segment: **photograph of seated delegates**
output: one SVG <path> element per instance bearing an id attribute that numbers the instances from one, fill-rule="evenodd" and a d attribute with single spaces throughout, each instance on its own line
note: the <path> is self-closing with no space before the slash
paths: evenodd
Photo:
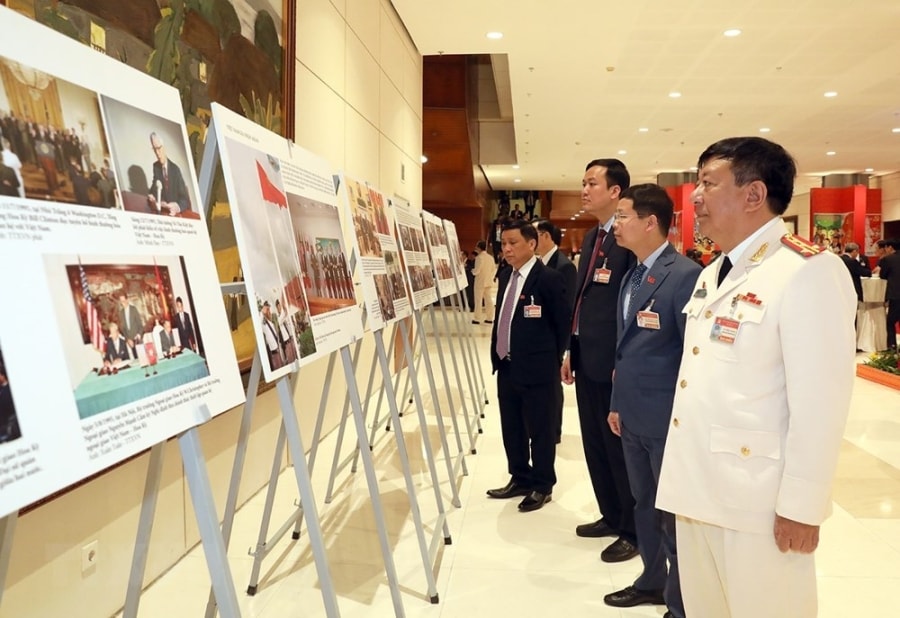
<path id="1" fill-rule="evenodd" d="M 116 178 L 109 165 L 109 148 L 103 127 L 96 93 L 23 64 L 0 56 L 0 146 L 2 153 L 0 160 L 0 194 L 13 197 L 22 197 L 89 206 L 112 208 L 116 206 Z"/>
<path id="2" fill-rule="evenodd" d="M 65 356 L 79 416 L 84 419 L 208 376 L 209 372 L 203 353 L 202 337 L 189 303 L 191 293 L 182 258 L 178 256 L 132 257 L 131 261 L 112 264 L 97 256 L 51 256 L 44 256 L 51 290 L 61 298 L 69 296 L 74 304 L 55 303 Z"/>
<path id="3" fill-rule="evenodd" d="M 382 257 L 382 247 L 377 235 L 379 233 L 388 234 L 386 219 L 384 225 L 384 232 L 379 229 L 380 224 L 375 215 L 375 209 L 371 202 L 368 188 L 358 181 L 350 179 L 345 177 L 348 194 L 348 199 L 352 215 L 354 229 L 357 237 L 360 252 L 363 256 Z"/>
<path id="4" fill-rule="evenodd" d="M 20 438 L 21 434 L 16 413 L 9 377 L 7 372 L 2 353 L 2 348 L 0 348 L 0 443 L 6 443 Z"/>
<path id="5" fill-rule="evenodd" d="M 426 266 L 409 266 L 408 268 L 411 280 L 410 282 L 413 292 L 418 292 L 425 289 L 435 287 L 435 280 L 433 274 L 432 267 L 428 265 Z"/>
<path id="6" fill-rule="evenodd" d="M 200 219 L 200 214 L 195 209 L 194 188 L 190 179 L 190 169 L 182 129 L 178 124 L 105 96 L 101 100 L 112 145 L 112 159 L 119 179 L 122 203 L 126 211 L 194 219 Z"/>
<path id="7" fill-rule="evenodd" d="M 496 374 L 502 436 L 510 477 L 506 486 L 486 491 L 489 498 L 502 499 L 524 497 L 518 506 L 520 512 L 530 512 L 541 508 L 549 501 L 556 481 L 555 468 L 557 421 L 555 411 L 562 358 L 568 344 L 571 310 L 565 294 L 563 276 L 536 259 L 537 232 L 530 223 L 520 220 L 505 225 L 501 235 L 502 252 L 509 266 L 498 274 L 497 310 L 491 337 L 491 357 L 493 370 Z"/>
<path id="8" fill-rule="evenodd" d="M 637 258 L 637 264 L 625 274 L 618 298 L 616 361 L 608 422 L 613 433 L 621 438 L 630 489 L 635 501 L 634 514 L 638 548 L 643 570 L 630 586 L 604 596 L 604 603 L 615 607 L 631 607 L 643 604 L 667 605 L 666 618 L 686 618 L 679 586 L 674 515 L 655 509 L 656 493 L 683 347 L 685 322 L 684 307 L 691 298 L 701 267 L 681 253 L 666 239 L 673 216 L 674 204 L 664 189 L 654 184 L 638 184 L 621 192 L 615 216 L 614 235 L 619 246 L 631 251 Z"/>

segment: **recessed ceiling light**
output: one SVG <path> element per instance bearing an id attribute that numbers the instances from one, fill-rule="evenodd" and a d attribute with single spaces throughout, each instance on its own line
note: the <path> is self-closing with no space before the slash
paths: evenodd
<path id="1" fill-rule="evenodd" d="M 520 166 L 517 164 L 516 164 L 511 167 L 514 169 L 520 169 Z"/>
<path id="2" fill-rule="evenodd" d="M 649 128 L 645 127 L 641 127 L 637 130 L 640 132 L 644 133 L 649 131 Z"/>
<path id="3" fill-rule="evenodd" d="M 428 157 L 424 155 L 421 155 L 421 163 L 424 164 L 428 162 Z"/>
<path id="4" fill-rule="evenodd" d="M 574 222 L 575 218 L 573 215 L 571 218 L 570 216 L 570 220 L 573 220 Z"/>
<path id="5" fill-rule="evenodd" d="M 494 31 L 493 32 L 489 32 L 486 34 L 487 38 L 494 40 L 498 40 L 503 38 L 503 32 Z"/>
<path id="6" fill-rule="evenodd" d="M 865 172 L 869 173 L 874 172 L 874 168 L 865 168 Z"/>
<path id="7" fill-rule="evenodd" d="M 674 91 L 672 92 L 670 92 L 668 96 L 671 98 L 679 98 L 682 96 L 680 92 Z"/>
<path id="8" fill-rule="evenodd" d="M 767 133 L 771 131 L 771 129 L 767 127 L 764 127 L 759 130 L 762 133 Z"/>
<path id="9" fill-rule="evenodd" d="M 827 98 L 831 98 L 836 97 L 838 93 L 835 91 L 827 91 L 829 92 L 825 92 L 824 95 Z"/>
<path id="10" fill-rule="evenodd" d="M 729 29 L 723 32 L 724 36 L 729 37 L 734 37 L 738 36 L 743 32 L 739 29 Z"/>
<path id="11" fill-rule="evenodd" d="M 693 172 L 697 172 L 698 171 L 698 167 L 697 166 L 693 166 L 689 168 L 689 171 Z"/>
<path id="12" fill-rule="evenodd" d="M 519 178 L 517 178 L 515 179 L 514 180 L 515 183 L 520 183 L 521 181 L 521 179 Z"/>
<path id="13" fill-rule="evenodd" d="M 897 127 L 892 129 L 892 133 L 900 133 L 900 127 Z"/>
<path id="14" fill-rule="evenodd" d="M 827 151 L 826 154 L 828 156 L 832 156 L 836 155 L 836 152 L 834 151 Z"/>
<path id="15" fill-rule="evenodd" d="M 625 150 L 619 150 L 618 153 L 619 155 L 623 155 L 627 154 L 627 151 Z"/>

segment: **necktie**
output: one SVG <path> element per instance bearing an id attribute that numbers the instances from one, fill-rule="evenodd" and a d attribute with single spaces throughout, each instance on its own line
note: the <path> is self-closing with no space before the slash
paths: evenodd
<path id="1" fill-rule="evenodd" d="M 163 178 L 163 182 L 165 190 L 168 191 L 169 184 L 168 183 L 168 179 L 167 166 L 164 164 L 162 167 Z"/>
<path id="2" fill-rule="evenodd" d="M 628 305 L 626 317 L 629 317 L 633 315 L 634 304 L 637 292 L 641 286 L 643 280 L 643 276 L 647 269 L 647 267 L 643 264 L 638 264 L 633 271 L 630 282 L 630 288 L 629 305 Z"/>
<path id="3" fill-rule="evenodd" d="M 517 303 L 516 294 L 516 287 L 519 274 L 518 270 L 513 270 L 508 284 L 498 325 L 496 351 L 500 359 L 504 359 L 508 356 L 510 351 L 509 346 L 510 329 L 514 308 Z"/>
<path id="4" fill-rule="evenodd" d="M 721 286 L 721 285 L 728 273 L 732 269 L 732 264 L 728 256 L 723 256 L 723 260 L 718 273 L 717 280 L 717 287 Z"/>
<path id="5" fill-rule="evenodd" d="M 607 233 L 603 228 L 600 228 L 597 235 L 591 257 L 585 274 L 585 278 L 581 289 L 576 299 L 576 305 L 573 314 L 573 321 L 571 331 L 573 334 L 575 332 L 578 324 L 578 320 L 581 301 L 585 290 L 589 284 L 593 279 L 593 273 L 599 252 Z"/>

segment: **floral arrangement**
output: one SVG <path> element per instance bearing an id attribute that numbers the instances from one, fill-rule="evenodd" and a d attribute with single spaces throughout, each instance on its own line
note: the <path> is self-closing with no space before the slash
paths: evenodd
<path id="1" fill-rule="evenodd" d="M 894 349 L 873 353 L 864 363 L 864 364 L 875 369 L 896 375 L 900 375 L 900 351 Z"/>

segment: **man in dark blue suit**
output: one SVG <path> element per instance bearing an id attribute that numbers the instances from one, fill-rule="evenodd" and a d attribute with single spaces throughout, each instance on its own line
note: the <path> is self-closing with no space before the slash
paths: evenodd
<path id="1" fill-rule="evenodd" d="M 494 371 L 497 375 L 497 389 L 503 442 L 507 457 L 510 480 L 503 488 L 487 490 L 488 497 L 500 499 L 524 496 L 518 507 L 521 512 L 537 510 L 549 501 L 556 478 L 554 469 L 556 426 L 555 403 L 560 366 L 568 337 L 570 310 L 564 291 L 563 277 L 556 271 L 546 267 L 536 258 L 537 232 L 531 224 L 520 220 L 507 224 L 501 233 L 503 254 L 510 267 L 498 273 L 498 292 L 491 341 L 491 358 Z"/>
<path id="2" fill-rule="evenodd" d="M 565 294 L 570 307 L 574 305 L 575 290 L 577 274 L 577 270 L 575 266 L 567 256 L 558 249 L 561 242 L 561 230 L 548 220 L 542 219 L 533 223 L 538 233 L 537 248 L 536 253 L 543 264 L 558 271 L 563 275 L 565 286 Z M 564 396 L 561 380 L 557 386 L 557 419 L 558 423 L 556 441 L 557 445 L 561 442 L 562 428 L 562 414 L 564 403 Z"/>
<path id="3" fill-rule="evenodd" d="M 667 618 L 685 618 L 680 590 L 676 552 L 674 515 L 655 509 L 656 493 L 684 342 L 685 316 L 683 309 L 690 299 L 701 268 L 692 260 L 680 254 L 666 239 L 673 217 L 673 202 L 664 189 L 652 183 L 634 186 L 622 192 L 616 213 L 615 236 L 618 243 L 635 254 L 638 263 L 626 275 L 621 285 L 617 313 L 617 350 L 611 405 L 608 421 L 612 432 L 621 437 L 630 487 L 635 501 L 634 513 L 639 551 L 644 569 L 632 585 L 604 597 L 605 604 L 617 607 L 629 607 L 647 603 L 668 605 Z"/>
<path id="4" fill-rule="evenodd" d="M 615 355 L 617 303 L 621 281 L 634 264 L 634 256 L 629 250 L 619 246 L 612 232 L 614 217 L 621 192 L 630 186 L 630 176 L 624 164 L 618 159 L 596 159 L 587 164 L 582 183 L 582 204 L 585 211 L 598 220 L 599 225 L 585 234 L 578 270 L 570 350 L 561 369 L 561 381 L 575 386 L 583 448 L 593 490 L 601 515 L 600 520 L 576 526 L 576 535 L 583 537 L 619 537 L 600 554 L 603 562 L 619 562 L 631 559 L 638 554 L 634 520 L 634 502 L 630 489 L 620 438 L 611 432 L 607 419 L 609 411 Z"/>
<path id="5" fill-rule="evenodd" d="M 152 209 L 161 214 L 174 215 L 191 210 L 190 196 L 182 173 L 179 167 L 167 157 L 164 144 L 162 138 L 154 132 L 150 136 L 151 145 L 156 159 L 153 164 L 153 177 L 149 199 Z"/>

